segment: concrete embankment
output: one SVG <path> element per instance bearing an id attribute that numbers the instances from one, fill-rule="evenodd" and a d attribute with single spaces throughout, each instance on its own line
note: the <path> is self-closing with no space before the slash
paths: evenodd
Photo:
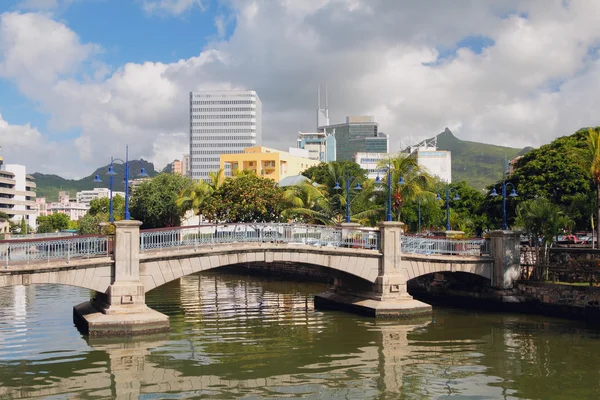
<path id="1" fill-rule="evenodd" d="M 580 286 L 526 281 L 517 283 L 513 289 L 501 290 L 496 290 L 484 285 L 479 279 L 468 276 L 457 277 L 452 274 L 437 274 L 416 279 L 409 282 L 409 292 L 414 298 L 431 304 L 435 306 L 449 306 L 494 311 L 528 313 L 563 318 L 582 320 L 600 325 L 600 287 Z"/>

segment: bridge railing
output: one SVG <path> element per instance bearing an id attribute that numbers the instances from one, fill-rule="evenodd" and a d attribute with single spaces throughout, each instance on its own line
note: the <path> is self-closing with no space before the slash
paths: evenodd
<path id="1" fill-rule="evenodd" d="M 366 229 L 354 229 L 329 226 L 287 224 L 259 223 L 251 224 L 220 224 L 141 230 L 140 235 L 140 251 L 145 251 L 178 247 L 187 247 L 212 246 L 220 244 L 245 242 L 258 243 L 284 243 L 336 248 L 341 247 L 379 250 L 379 232 Z"/>
<path id="2" fill-rule="evenodd" d="M 109 256 L 112 250 L 112 238 L 105 235 L 86 235 L 84 236 L 74 236 L 62 238 L 18 240 L 4 240 L 0 241 L 0 259 L 4 264 L 5 268 L 12 264 L 58 260 L 66 260 L 68 263 L 71 259 L 78 258 L 89 258 L 101 256 Z"/>
<path id="3" fill-rule="evenodd" d="M 402 253 L 407 253 L 431 255 L 435 254 L 444 255 L 475 256 L 481 256 L 490 255 L 490 247 L 489 240 L 480 238 L 466 239 L 451 239 L 440 237 L 406 236 L 401 237 L 401 246 Z"/>

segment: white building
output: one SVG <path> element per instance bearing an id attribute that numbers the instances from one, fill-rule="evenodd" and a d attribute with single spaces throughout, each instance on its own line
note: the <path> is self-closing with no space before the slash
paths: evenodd
<path id="1" fill-rule="evenodd" d="M 28 225 L 35 229 L 37 226 L 36 196 L 34 178 L 27 174 L 25 166 L 16 164 L 4 164 L 0 156 L 0 211 L 6 213 L 13 222 L 19 223 L 24 217 Z"/>
<path id="2" fill-rule="evenodd" d="M 417 164 L 430 174 L 439 178 L 446 183 L 451 183 L 451 152 L 444 150 L 438 150 L 434 147 L 414 147 L 409 150 L 412 157 L 416 157 Z M 382 153 L 370 153 L 360 152 L 355 154 L 355 161 L 363 169 L 367 171 L 369 179 L 376 179 L 378 172 L 381 179 L 385 174 L 385 168 L 378 170 L 377 165 L 383 160 L 387 160 L 398 156 L 398 154 Z"/>
<path id="3" fill-rule="evenodd" d="M 89 207 L 92 200 L 102 198 L 110 198 L 110 190 L 107 188 L 95 188 L 91 190 L 87 190 L 76 192 L 76 202 L 85 205 Z M 113 191 L 113 198 L 117 196 L 126 197 L 124 192 Z"/>
<path id="4" fill-rule="evenodd" d="M 375 153 L 357 152 L 355 156 L 354 160 L 360 167 L 368 172 L 368 179 L 376 179 L 378 172 L 381 179 L 383 178 L 385 169 L 378 170 L 377 166 L 382 160 L 386 160 L 394 156 L 393 154 L 385 153 Z"/>
<path id="5" fill-rule="evenodd" d="M 255 91 L 245 90 L 230 90 L 226 91 L 198 91 L 190 92 L 190 172 L 192 179 L 197 180 L 201 179 L 206 180 L 211 172 L 219 171 L 220 154 L 236 154 L 243 153 L 244 149 L 261 145 L 262 137 L 262 104 Z"/>
<path id="6" fill-rule="evenodd" d="M 51 203 L 48 207 L 48 214 L 61 213 L 66 214 L 72 221 L 76 221 L 80 219 L 86 215 L 89 210 L 89 205 L 79 203 L 75 201 L 71 201 L 67 193 L 68 192 L 59 192 L 59 202 L 55 202 Z"/>
<path id="7" fill-rule="evenodd" d="M 451 171 L 451 152 L 444 150 L 438 150 L 435 148 L 417 148 L 412 154 L 416 157 L 418 164 L 432 175 L 438 177 L 443 181 L 450 184 L 452 180 Z"/>

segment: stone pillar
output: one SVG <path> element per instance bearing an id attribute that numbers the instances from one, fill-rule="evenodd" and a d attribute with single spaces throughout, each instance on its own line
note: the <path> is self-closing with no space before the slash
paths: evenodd
<path id="1" fill-rule="evenodd" d="M 97 293 L 93 301 L 83 303 L 74 307 L 74 322 L 91 336 L 130 336 L 165 331 L 169 329 L 169 321 L 167 316 L 147 307 L 145 303 L 145 289 L 139 278 L 139 267 L 140 261 L 139 246 L 139 232 L 142 222 L 132 220 L 114 221 L 115 233 L 113 246 L 114 250 L 114 264 L 112 276 L 112 282 L 106 293 Z"/>
<path id="2" fill-rule="evenodd" d="M 496 288 L 501 289 L 509 289 L 513 287 L 514 282 L 518 279 L 520 272 L 520 240 L 519 236 L 516 232 L 499 230 L 490 232 L 488 235 L 490 239 L 490 249 L 491 255 L 494 261 L 494 265 L 491 277 L 491 285 Z"/>
<path id="3" fill-rule="evenodd" d="M 145 292 L 143 284 L 139 280 L 139 229 L 142 223 L 134 220 L 124 220 L 114 222 L 115 229 L 114 248 L 114 268 L 113 281 L 106 294 L 106 298 L 102 299 L 106 306 L 104 311 L 106 314 L 117 313 L 130 312 L 132 308 L 139 307 L 145 308 Z"/>
<path id="4" fill-rule="evenodd" d="M 380 268 L 380 273 L 377 279 L 376 285 L 377 287 L 376 291 L 380 296 L 381 300 L 397 299 L 402 297 L 413 298 L 408 295 L 406 287 L 408 279 L 401 269 L 401 239 L 404 229 L 404 224 L 400 222 L 390 221 L 386 221 L 379 224 L 380 232 L 380 250 L 382 254 L 382 258 Z"/>

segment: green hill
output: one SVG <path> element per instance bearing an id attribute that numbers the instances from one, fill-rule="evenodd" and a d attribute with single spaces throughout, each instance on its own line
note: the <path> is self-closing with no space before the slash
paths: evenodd
<path id="1" fill-rule="evenodd" d="M 46 197 L 47 202 L 58 201 L 58 191 L 69 191 L 71 196 L 74 197 L 76 192 L 83 190 L 90 190 L 96 188 L 109 188 L 109 176 L 106 175 L 109 165 L 107 165 L 96 169 L 93 173 L 86 177 L 78 180 L 66 179 L 56 175 L 51 175 L 39 173 L 31 174 L 35 179 L 37 188 L 36 193 L 37 197 Z M 122 164 L 114 164 L 115 171 L 118 175 L 115 175 L 113 189 L 119 191 L 124 191 L 123 176 L 123 168 Z M 153 164 L 142 159 L 140 160 L 148 175 L 153 176 L 158 174 Z M 132 179 L 136 178 L 140 170 L 140 165 L 137 161 L 130 165 L 130 172 Z M 94 177 L 98 174 L 103 183 L 94 183 Z"/>
<path id="2" fill-rule="evenodd" d="M 455 137 L 447 127 L 445 131 L 437 135 L 437 148 L 440 150 L 447 150 L 452 152 L 452 182 L 466 181 L 471 186 L 478 189 L 483 189 L 488 185 L 498 181 L 502 178 L 504 167 L 505 159 L 509 161 L 520 155 L 524 154 L 533 149 L 529 147 L 522 149 L 499 146 L 475 142 L 461 140 Z"/>

